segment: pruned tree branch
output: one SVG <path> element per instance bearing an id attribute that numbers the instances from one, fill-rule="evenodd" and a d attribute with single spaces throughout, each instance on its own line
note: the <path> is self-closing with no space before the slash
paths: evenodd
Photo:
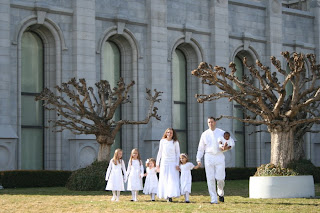
<path id="1" fill-rule="evenodd" d="M 115 120 L 114 117 L 117 109 L 123 104 L 130 103 L 129 96 L 130 90 L 135 83 L 134 80 L 128 85 L 126 85 L 121 77 L 116 87 L 112 89 L 108 81 L 102 80 L 95 84 L 97 90 L 95 92 L 92 87 L 88 87 L 85 79 L 79 79 L 79 81 L 74 78 L 67 82 L 55 87 L 58 93 L 56 94 L 46 87 L 35 99 L 37 101 L 43 101 L 43 104 L 46 109 L 56 111 L 58 116 L 60 116 L 64 119 L 50 120 L 53 124 L 53 128 L 61 127 L 60 129 L 56 129 L 56 131 L 61 132 L 66 129 L 75 134 L 95 134 L 100 145 L 105 144 L 109 146 L 113 143 L 117 133 L 123 125 L 143 124 L 147 124 L 153 116 L 158 120 L 161 118 L 158 114 L 158 108 L 154 106 L 156 102 L 161 102 L 160 96 L 163 93 L 155 89 L 153 95 L 150 89 L 146 90 L 149 107 L 145 119 L 140 121 L 126 120 Z M 102 160 L 106 158 L 104 157 L 99 159 Z M 110 151 L 110 148 L 106 149 Z"/>

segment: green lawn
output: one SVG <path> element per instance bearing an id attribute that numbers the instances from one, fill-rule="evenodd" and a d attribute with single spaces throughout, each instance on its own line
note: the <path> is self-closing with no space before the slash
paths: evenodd
<path id="1" fill-rule="evenodd" d="M 207 186 L 205 182 L 194 182 L 192 188 L 192 193 L 190 198 L 191 204 L 184 203 L 184 197 L 174 199 L 174 203 L 168 203 L 164 200 L 156 200 L 156 202 L 149 201 L 149 196 L 141 193 L 138 197 L 139 202 L 130 202 L 131 196 L 130 192 L 122 192 L 119 202 L 111 202 L 111 192 L 97 191 L 93 192 L 89 191 L 82 192 L 76 191 L 71 191 L 63 187 L 45 188 L 30 188 L 8 189 L 0 190 L 0 212 L 80 212 L 140 212 L 233 212 L 320 212 L 320 184 L 316 184 L 315 190 L 317 198 L 307 199 L 308 198 L 290 199 L 248 199 L 248 180 L 241 180 L 239 181 L 226 181 L 225 192 L 225 203 L 214 205 L 210 205 L 210 199 L 208 195 Z"/>

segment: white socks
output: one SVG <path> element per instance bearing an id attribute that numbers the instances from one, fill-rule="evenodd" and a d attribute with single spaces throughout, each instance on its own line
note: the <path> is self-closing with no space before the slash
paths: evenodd
<path id="1" fill-rule="evenodd" d="M 111 201 L 119 201 L 120 193 L 120 191 L 112 191 L 113 195 Z"/>
<path id="2" fill-rule="evenodd" d="M 112 195 L 111 201 L 115 201 L 117 196 L 116 195 L 116 191 L 112 191 L 113 197 Z"/>
<path id="3" fill-rule="evenodd" d="M 151 193 L 151 200 L 154 201 L 155 199 L 155 193 Z"/>
<path id="4" fill-rule="evenodd" d="M 185 201 L 189 201 L 189 192 L 186 192 L 184 196 L 185 197 Z"/>
<path id="5" fill-rule="evenodd" d="M 137 201 L 138 190 L 132 190 L 132 201 Z"/>
<path id="6" fill-rule="evenodd" d="M 117 191 L 117 194 L 116 201 L 119 201 L 120 195 L 120 191 Z"/>

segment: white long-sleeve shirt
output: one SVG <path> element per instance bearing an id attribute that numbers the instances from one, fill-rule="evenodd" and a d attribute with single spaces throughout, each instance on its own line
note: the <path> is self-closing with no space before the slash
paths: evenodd
<path id="1" fill-rule="evenodd" d="M 224 136 L 223 135 L 225 131 L 221 129 L 217 128 L 216 127 L 213 131 L 210 129 L 207 130 L 202 133 L 199 143 L 198 148 L 196 159 L 197 162 L 200 162 L 202 157 L 203 157 L 204 153 L 210 153 L 214 155 L 221 153 L 223 152 L 219 149 L 219 143 L 218 138 L 222 136 Z"/>
<path id="2" fill-rule="evenodd" d="M 179 142 L 177 141 L 174 142 L 173 140 L 169 141 L 166 139 L 161 139 L 160 141 L 158 154 L 157 156 L 156 165 L 159 166 L 161 162 L 162 163 L 171 163 L 173 162 L 177 165 L 175 166 L 179 166 L 180 149 Z"/>

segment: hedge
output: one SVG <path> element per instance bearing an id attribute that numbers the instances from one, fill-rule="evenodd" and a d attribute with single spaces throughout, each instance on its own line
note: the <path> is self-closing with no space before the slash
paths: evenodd
<path id="1" fill-rule="evenodd" d="M 250 176 L 253 176 L 256 170 L 256 168 L 226 168 L 226 180 L 238 180 L 249 179 Z M 190 171 L 192 172 L 192 181 L 195 182 L 202 181 L 206 181 L 206 177 L 205 170 L 204 168 L 200 168 L 198 169 Z"/>
<path id="2" fill-rule="evenodd" d="M 38 187 L 54 187 L 65 186 L 67 181 L 71 174 L 71 172 L 69 171 L 64 171 L 32 170 L 16 170 L 12 171 L 1 171 L 0 174 L 0 185 L 1 185 L 5 188 L 17 188 Z"/>
<path id="3" fill-rule="evenodd" d="M 101 191 L 105 189 L 106 184 L 105 177 L 106 171 L 108 167 L 108 161 L 103 161 L 99 162 L 95 161 L 90 165 L 85 168 L 80 169 L 72 172 L 72 174 L 68 180 L 66 186 L 69 190 L 82 191 Z"/>

